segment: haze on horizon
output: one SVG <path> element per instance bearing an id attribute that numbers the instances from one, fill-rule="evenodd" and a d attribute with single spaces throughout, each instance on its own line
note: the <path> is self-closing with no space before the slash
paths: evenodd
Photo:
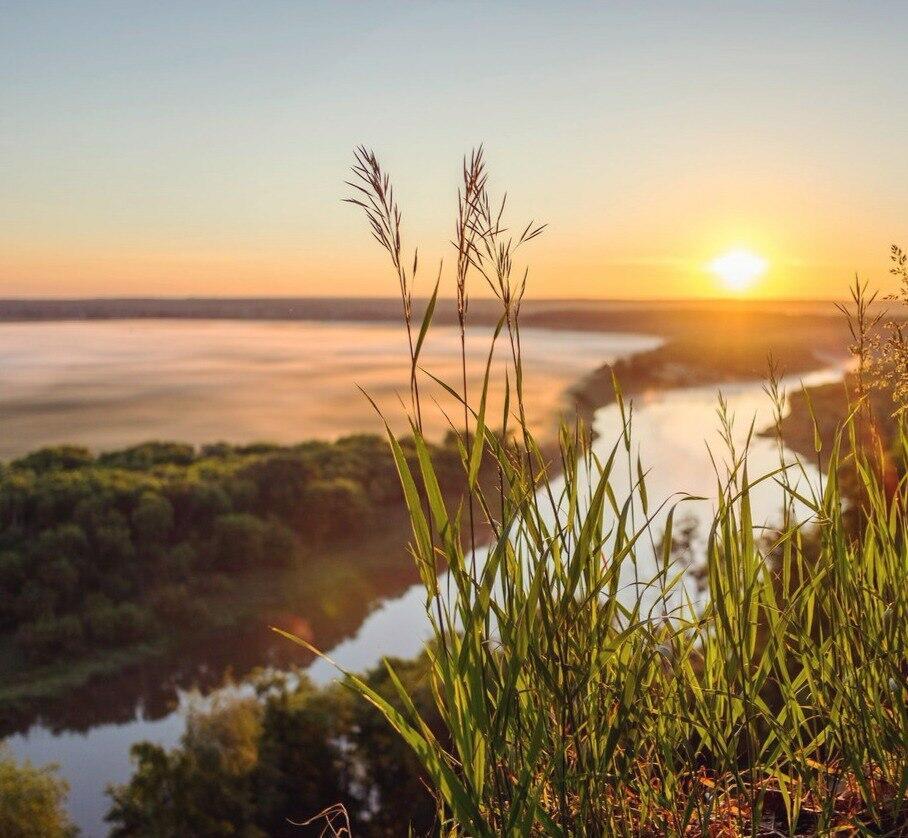
<path id="1" fill-rule="evenodd" d="M 908 112 L 900 106 L 908 73 L 908 5 L 815 3 L 568 4 L 220 4 L 5 2 L 0 43 L 0 297 L 383 295 L 394 293 L 384 262 L 362 233 L 360 216 L 339 201 L 354 144 L 373 145 L 396 181 L 410 247 L 419 243 L 426 286 L 447 242 L 461 155 L 484 141 L 495 189 L 508 189 L 515 224 L 532 216 L 551 225 L 531 255 L 530 294 L 535 297 L 667 298 L 732 296 L 842 298 L 855 271 L 886 289 L 888 245 L 908 241 Z M 765 263 L 765 272 L 741 282 L 734 266 Z M 708 266 L 729 264 L 723 256 L 738 254 L 725 284 Z"/>

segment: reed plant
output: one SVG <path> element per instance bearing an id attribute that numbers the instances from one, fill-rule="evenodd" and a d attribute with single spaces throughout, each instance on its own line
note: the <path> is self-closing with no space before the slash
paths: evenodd
<path id="1" fill-rule="evenodd" d="M 633 406 L 615 381 L 618 423 L 612 440 L 593 441 L 579 421 L 562 426 L 556 446 L 541 444 L 525 420 L 519 313 L 528 275 L 517 263 L 543 228 L 533 223 L 509 231 L 505 203 L 491 200 L 482 151 L 465 160 L 456 216 L 456 291 L 463 338 L 471 281 L 482 282 L 501 302 L 501 318 L 490 339 L 484 384 L 474 395 L 466 382 L 440 382 L 419 363 L 440 288 L 437 283 L 417 323 L 412 291 L 418 261 L 403 258 L 401 219 L 388 178 L 371 151 L 358 150 L 352 196 L 398 275 L 410 354 L 411 423 L 416 456 L 407 458 L 394 430 L 387 429 L 412 525 L 411 550 L 425 587 L 427 618 L 432 626 L 431 685 L 447 738 L 436 737 L 389 666 L 400 697 L 395 707 L 353 673 L 343 673 L 348 687 L 376 706 L 418 755 L 438 804 L 441 835 L 737 836 L 815 834 L 908 834 L 908 503 L 903 466 L 896 486 L 881 478 L 880 453 L 863 446 L 852 415 L 824 454 L 825 475 L 819 482 L 779 444 L 779 468 L 756 476 L 748 470 L 748 446 L 736 446 L 727 410 L 719 404 L 728 449 L 716 461 L 715 507 L 702 558 L 707 596 L 698 598 L 672 547 L 674 521 L 690 498 L 680 495 L 655 504 L 633 437 Z M 462 415 L 451 423 L 463 468 L 464 500 L 445 502 L 422 429 L 419 380 L 440 383 Z M 755 526 L 751 506 L 753 487 L 768 480 L 778 485 L 781 499 L 778 528 L 769 533 Z M 497 352 L 507 356 L 503 412 L 492 418 L 486 411 L 491 362 Z M 846 465 L 860 477 L 862 515 L 847 519 L 839 472 Z M 780 422 L 786 403 L 777 377 L 771 374 L 767 389 Z M 891 456 L 902 462 L 907 440 L 901 431 Z"/>

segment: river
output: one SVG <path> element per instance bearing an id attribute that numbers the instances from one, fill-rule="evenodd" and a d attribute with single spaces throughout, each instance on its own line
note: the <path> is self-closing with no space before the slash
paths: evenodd
<path id="1" fill-rule="evenodd" d="M 300 376 L 302 361 L 289 353 L 316 345 L 320 360 L 313 368 L 311 388 L 320 380 L 341 388 L 343 376 L 391 389 L 391 368 L 399 378 L 400 364 L 376 362 L 376 356 L 400 348 L 397 333 L 385 327 L 262 324 L 206 325 L 202 339 L 183 323 L 170 336 L 178 347 L 160 345 L 172 324 L 138 324 L 139 344 L 148 351 L 158 346 L 151 382 L 142 382 L 137 388 L 174 386 L 187 392 L 202 387 L 201 366 L 219 366 L 230 383 L 215 381 L 209 386 L 218 405 L 248 377 L 245 371 L 233 369 L 227 358 L 236 350 L 242 366 L 252 364 L 269 381 L 279 381 L 278 394 L 289 377 Z M 70 785 L 69 809 L 86 836 L 105 835 L 106 785 L 126 780 L 131 772 L 129 745 L 145 739 L 167 746 L 178 744 L 187 711 L 199 698 L 195 691 L 177 688 L 175 709 L 148 708 L 141 699 L 129 706 L 126 719 L 89 725 L 39 722 L 7 741 L 13 753 L 37 764 L 57 763 Z M 647 483 L 651 506 L 679 491 L 713 498 L 716 484 L 709 449 L 721 460 L 716 386 L 647 393 L 634 399 L 634 457 L 639 449 L 644 466 L 650 466 Z M 547 405 L 537 420 L 555 412 L 565 385 L 605 361 L 651 347 L 658 341 L 641 336 L 534 331 L 525 340 L 533 393 L 545 398 Z M 413 656 L 429 636 L 422 588 L 416 585 L 377 603 L 363 620 L 329 649 L 331 657 L 346 668 L 358 671 L 376 664 L 382 655 Z M 729 412 L 735 416 L 735 444 L 743 444 L 753 419 L 758 430 L 771 422 L 770 405 L 759 381 L 722 385 Z M 273 439 L 291 438 L 247 409 L 252 394 L 239 400 L 249 425 L 210 427 L 206 418 L 203 431 L 211 438 L 259 438 L 267 430 Z M 596 449 L 600 455 L 612 447 L 622 427 L 616 404 L 601 408 L 595 413 Z M 777 485 L 767 481 L 753 492 L 754 523 L 770 523 L 778 517 L 781 495 Z M 780 454 L 775 440 L 757 436 L 751 440 L 749 459 L 751 475 L 776 468 Z M 330 413 L 318 412 L 316 427 L 334 427 L 335 433 L 357 429 L 363 418 L 347 396 L 348 412 L 338 409 L 330 426 L 332 399 L 324 401 Z M 94 393 L 104 392 L 100 343 L 93 343 L 74 367 L 77 377 L 94 378 Z M 694 525 L 694 542 L 703 537 L 712 513 L 711 500 L 686 503 L 682 515 Z M 133 342 L 122 364 L 115 364 L 113 388 L 127 404 L 129 362 L 143 363 L 140 349 Z M 444 367 L 456 359 L 456 337 L 450 331 L 432 346 L 432 357 Z M 159 434 L 200 441 L 191 431 L 203 427 L 189 415 Z M 145 439 L 154 425 L 137 432 L 127 419 L 113 419 L 114 438 L 127 443 L 132 432 Z M 832 367 L 803 377 L 803 384 L 812 385 L 839 379 L 842 369 Z M 243 357 L 238 348 L 246 339 L 265 338 L 255 362 Z M 336 675 L 324 661 L 315 661 L 308 670 L 314 680 L 324 683 Z M 271 390 L 259 388 L 257 398 L 267 415 Z M 319 433 L 304 422 L 295 426 L 296 438 Z M 618 470 L 614 481 L 617 494 L 628 491 Z M 807 466 L 801 480 L 818 481 L 818 472 Z M 98 445 L 93 434 L 68 440 Z M 129 329 L 119 325 L 117 334 L 130 344 Z M 8 336 L 0 328 L 0 358 Z M 665 512 L 654 524 L 654 532 L 661 532 Z M 66 376 L 58 369 L 45 378 Z M 81 325 L 68 326 L 77 337 Z M 800 380 L 788 380 L 788 387 L 799 386 Z M 187 362 L 186 355 L 195 353 L 196 362 Z M 215 676 L 222 671 L 212 663 Z"/>
<path id="2" fill-rule="evenodd" d="M 101 451 L 154 439 L 172 439 L 200 444 L 220 440 L 240 443 L 262 440 L 290 443 L 312 437 L 333 438 L 350 433 L 380 431 L 373 409 L 356 388 L 357 384 L 374 396 L 394 426 L 403 429 L 404 412 L 397 395 L 407 389 L 406 345 L 401 328 L 382 324 L 135 320 L 131 321 L 0 324 L 0 394 L 1 456 L 15 457 L 42 445 L 73 442 Z M 39 765 L 55 762 L 70 786 L 68 808 L 84 836 L 106 835 L 107 785 L 126 781 L 131 773 L 129 746 L 144 739 L 172 747 L 180 740 L 187 710 L 199 695 L 187 686 L 196 683 L 206 692 L 221 682 L 229 669 L 243 674 L 259 663 L 280 667 L 286 659 L 282 642 L 256 629 L 243 636 L 234 634 L 175 660 L 159 661 L 133 669 L 122 677 L 92 682 L 51 709 L 35 708 L 36 722 L 6 740 L 13 754 Z M 539 428 L 552 428 L 564 404 L 565 389 L 601 364 L 657 346 L 662 341 L 647 335 L 522 329 L 530 423 Z M 313 638 L 322 646 L 336 646 L 341 658 L 372 664 L 382 655 L 415 652 L 424 633 L 420 592 L 391 579 L 369 588 L 357 608 L 344 607 L 344 619 Z M 459 374 L 459 336 L 453 328 L 436 328 L 428 337 L 420 361 L 438 376 L 456 381 Z M 475 393 L 481 382 L 489 336 L 486 330 L 470 330 L 468 379 Z M 447 425 L 442 411 L 426 411 L 427 432 L 440 437 Z M 312 676 L 323 682 L 332 674 L 316 665 Z M 491 395 L 490 411 L 503 394 L 497 382 Z M 441 398 L 439 388 L 426 392 L 427 399 Z M 400 645 L 404 625 L 411 641 Z"/>

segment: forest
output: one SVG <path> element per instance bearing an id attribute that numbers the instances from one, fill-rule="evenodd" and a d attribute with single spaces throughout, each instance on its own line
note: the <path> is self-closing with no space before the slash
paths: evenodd
<path id="1" fill-rule="evenodd" d="M 112 649 L 165 642 L 191 629 L 196 633 L 224 618 L 208 604 L 237 590 L 239 579 L 284 568 L 305 568 L 313 549 L 380 522 L 380 511 L 402 499 L 391 454 L 382 439 L 362 434 L 330 442 L 309 442 L 294 446 L 214 444 L 197 449 L 185 444 L 154 442 L 96 455 L 81 447 L 63 446 L 41 449 L 1 467 L 0 476 L 0 670 L 10 674 L 23 666 L 32 668 Z M 453 456 L 440 445 L 435 453 L 454 464 Z"/>

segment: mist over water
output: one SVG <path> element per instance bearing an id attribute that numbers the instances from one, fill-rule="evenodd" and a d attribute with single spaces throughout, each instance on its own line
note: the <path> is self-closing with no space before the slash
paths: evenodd
<path id="1" fill-rule="evenodd" d="M 400 398 L 408 399 L 408 353 L 404 329 L 398 325 L 350 323 L 132 320 L 128 321 L 2 324 L 0 332 L 0 458 L 11 458 L 45 445 L 68 443 L 103 451 L 155 439 L 194 443 L 267 441 L 288 444 L 311 438 L 330 439 L 353 433 L 382 431 L 380 421 L 357 384 L 376 400 L 396 431 L 406 432 L 407 424 Z M 566 388 L 600 364 L 658 345 L 659 339 L 634 335 L 601 334 L 526 328 L 522 332 L 530 422 L 539 428 L 555 426 Z M 431 329 L 419 362 L 434 375 L 460 387 L 459 335 L 453 327 Z M 481 385 L 491 332 L 478 328 L 468 333 L 468 382 L 473 391 Z M 425 410 L 426 431 L 433 436 L 442 437 L 448 426 L 442 411 L 433 407 Z M 437 398 L 449 413 L 458 406 L 424 376 L 425 404 Z M 490 412 L 500 403 L 502 376 L 495 369 Z M 503 358 L 508 348 L 500 337 L 496 354 Z"/>
<path id="2" fill-rule="evenodd" d="M 51 443 L 78 443 L 100 451 L 157 438 L 197 443 L 268 440 L 283 443 L 381 430 L 380 422 L 356 384 L 374 395 L 397 432 L 406 432 L 405 411 L 397 395 L 406 398 L 408 384 L 407 347 L 401 327 L 369 324 L 196 321 L 121 321 L 97 323 L 10 324 L 0 326 L 0 450 L 5 458 Z M 71 785 L 69 810 L 86 835 L 105 835 L 106 785 L 126 781 L 130 775 L 129 746 L 143 738 L 169 747 L 178 744 L 193 694 L 173 684 L 160 697 L 177 696 L 176 709 L 125 702 L 115 718 L 80 724 L 39 722 L 8 741 L 14 754 L 40 764 L 55 761 Z M 716 482 L 706 445 L 719 452 L 716 387 L 696 387 L 644 395 L 634 400 L 634 457 L 639 449 L 654 504 L 679 490 L 708 497 L 685 508 L 699 526 L 695 540 L 704 538 Z M 530 420 L 538 428 L 553 428 L 568 388 L 601 364 L 654 347 L 660 339 L 635 335 L 527 329 L 521 330 Z M 375 593 L 355 625 L 313 639 L 343 665 L 356 670 L 375 665 L 383 655 L 415 655 L 429 635 L 422 587 L 414 586 L 391 595 Z M 770 424 L 769 405 L 759 380 L 721 387 L 736 418 L 735 444 L 742 445 L 753 417 L 758 429 Z M 436 375 L 457 385 L 460 376 L 459 337 L 454 328 L 431 330 L 421 361 Z M 620 434 L 619 410 L 613 403 L 595 413 L 596 451 L 603 456 Z M 489 331 L 470 331 L 469 387 L 480 386 L 488 351 Z M 779 486 L 766 483 L 753 495 L 755 521 L 771 524 L 781 507 Z M 750 447 L 754 474 L 779 464 L 776 441 L 757 437 Z M 262 653 L 255 644 L 234 635 L 220 642 L 230 664 Z M 443 413 L 433 406 L 424 416 L 430 434 L 441 436 L 448 426 Z M 424 379 L 426 405 L 435 396 L 450 413 L 457 406 Z M 320 660 L 308 668 L 317 683 L 335 677 L 333 669 Z M 804 377 L 807 385 L 836 380 L 842 372 L 838 368 Z M 142 676 L 162 684 L 172 676 L 149 667 Z M 500 368 L 493 372 L 493 406 L 501 401 Z M 813 485 L 819 476 L 808 466 L 802 478 Z M 621 473 L 616 473 L 616 492 L 627 492 Z M 209 661 L 213 680 L 221 672 L 212 655 Z M 74 697 L 71 715 L 81 714 Z M 664 524 L 664 513 L 655 524 L 655 532 Z"/>
<path id="3" fill-rule="evenodd" d="M 0 457 L 11 458 L 44 445 L 68 443 L 103 451 L 159 438 L 193 443 L 273 441 L 286 444 L 313 438 L 334 438 L 352 433 L 382 431 L 382 424 L 357 384 L 376 399 L 396 432 L 408 432 L 405 411 L 409 377 L 406 335 L 399 325 L 349 323 L 137 320 L 130 321 L 0 324 Z M 193 694 L 171 683 L 171 675 L 148 666 L 137 677 L 162 683 L 160 703 L 175 692 L 177 709 L 118 702 L 97 686 L 67 700 L 69 718 L 40 721 L 7 740 L 14 754 L 38 764 L 56 762 L 70 785 L 68 808 L 86 836 L 105 835 L 106 786 L 126 781 L 131 773 L 129 747 L 145 739 L 170 747 L 178 743 Z M 528 419 L 539 431 L 554 430 L 568 388 L 601 364 L 657 346 L 662 340 L 645 335 L 521 329 Z M 398 621 L 390 635 L 373 623 L 367 632 L 354 625 L 344 629 L 369 664 L 396 650 L 403 629 L 419 642 L 425 628 L 420 594 L 414 589 L 404 596 L 412 608 L 391 597 Z M 431 329 L 421 356 L 421 365 L 458 388 L 461 375 L 459 333 L 452 327 Z M 442 389 L 423 376 L 424 421 L 429 435 L 441 437 L 449 426 L 442 410 L 458 417 L 460 408 Z M 490 330 L 469 330 L 468 386 L 477 398 L 489 351 Z M 211 677 L 216 681 L 225 655 L 235 663 L 263 652 L 253 639 L 232 635 L 221 640 L 221 654 L 211 653 Z M 503 389 L 503 360 L 509 351 L 502 337 L 496 351 L 502 362 L 493 367 L 488 422 L 498 421 Z M 117 708 L 97 723 L 91 721 L 98 702 Z M 374 602 L 363 603 L 364 615 L 383 599 L 377 591 Z M 325 635 L 312 638 L 320 645 L 332 645 Z"/>

